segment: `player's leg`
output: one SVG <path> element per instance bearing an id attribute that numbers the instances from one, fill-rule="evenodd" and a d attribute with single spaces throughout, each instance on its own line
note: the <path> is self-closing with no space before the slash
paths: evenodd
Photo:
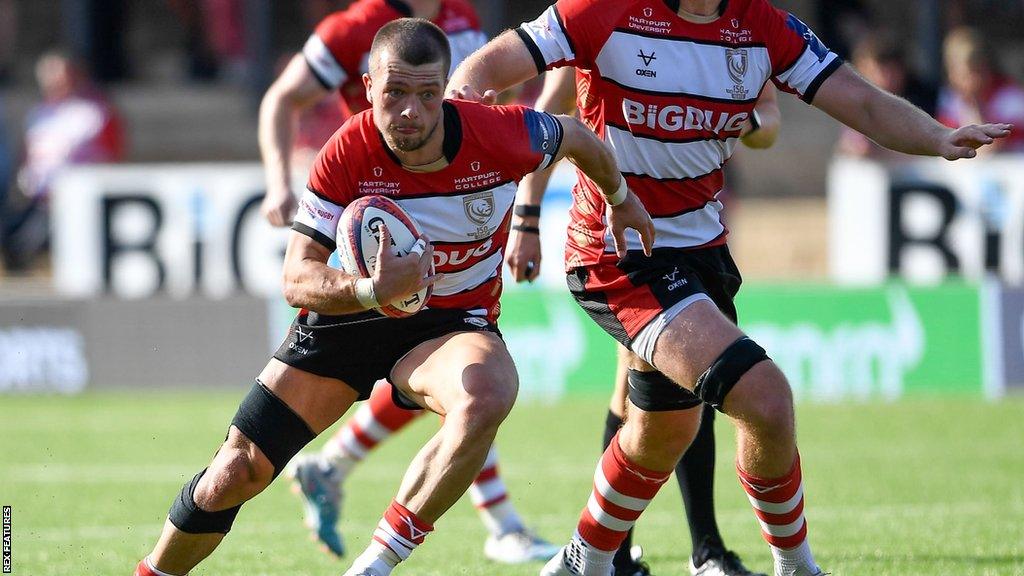
<path id="1" fill-rule="evenodd" d="M 289 472 L 296 488 L 303 497 L 306 523 L 317 539 L 331 553 L 341 557 L 344 553 L 343 540 L 337 526 L 343 495 L 342 485 L 351 472 L 372 450 L 389 437 L 423 414 L 424 410 L 409 410 L 394 404 L 391 385 L 385 381 L 379 381 L 374 389 L 368 401 L 361 404 L 355 412 L 329 440 L 319 452 L 298 457 L 292 462 Z"/>
<path id="2" fill-rule="evenodd" d="M 156 574 L 184 575 L 213 551 L 230 529 L 241 504 L 258 494 L 282 471 L 289 459 L 320 432 L 332 424 L 358 397 L 357 392 L 340 381 L 311 374 L 291 367 L 273 358 L 260 375 L 257 383 L 239 407 L 228 434 L 209 467 L 186 484 L 172 506 L 160 538 L 153 551 L 139 566 L 136 573 L 141 576 Z"/>
<path id="3" fill-rule="evenodd" d="M 676 382 L 693 390 L 698 397 L 726 413 L 737 426 L 737 467 L 741 482 L 751 501 L 761 524 L 763 535 L 770 545 L 778 574 L 812 575 L 820 572 L 813 558 L 806 540 L 807 530 L 803 515 L 803 494 L 795 434 L 795 422 L 791 391 L 785 377 L 760 347 L 747 337 L 708 300 L 693 302 L 672 319 L 661 333 L 652 354 L 652 363 Z M 640 465 L 657 466 L 662 460 L 643 451 L 635 452 L 624 445 L 627 454 L 636 458 Z"/>
<path id="4" fill-rule="evenodd" d="M 622 426 L 626 412 L 628 385 L 628 370 L 631 360 L 635 356 L 626 348 L 620 344 L 616 346 L 617 352 L 617 358 L 614 388 L 605 422 L 602 440 L 602 451 L 607 450 L 612 440 Z M 616 553 L 613 562 L 616 574 L 632 576 L 644 576 L 649 574 L 649 569 L 644 565 L 640 563 L 638 557 L 634 558 L 632 541 L 633 529 L 630 529 Z"/>
<path id="5" fill-rule="evenodd" d="M 498 454 L 496 448 L 492 445 L 481 471 L 473 481 L 468 491 L 472 502 L 489 534 L 485 542 L 484 553 L 487 558 L 496 562 L 510 564 L 547 560 L 557 552 L 558 547 L 541 538 L 528 528 L 513 504 L 504 481 L 499 472 Z"/>
<path id="6" fill-rule="evenodd" d="M 490 331 L 452 333 L 420 344 L 394 366 L 391 379 L 407 397 L 444 417 L 440 429 L 418 453 L 406 473 L 395 499 L 385 513 L 374 534 L 374 540 L 348 571 L 349 575 L 361 574 L 368 569 L 387 576 L 396 565 L 407 558 L 432 529 L 434 522 L 461 497 L 481 470 L 498 428 L 512 407 L 517 393 L 518 381 L 514 365 L 500 337 Z"/>

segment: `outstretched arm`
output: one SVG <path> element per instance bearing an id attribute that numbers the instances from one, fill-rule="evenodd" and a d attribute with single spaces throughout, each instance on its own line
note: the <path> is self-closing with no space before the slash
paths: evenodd
<path id="1" fill-rule="evenodd" d="M 812 104 L 848 126 L 864 134 L 882 146 L 896 151 L 917 155 L 940 156 L 950 160 L 977 156 L 977 149 L 1009 135 L 1012 126 L 1008 124 L 992 124 L 968 125 L 955 130 L 944 126 L 905 100 L 878 88 L 866 81 L 848 66 L 844 64 L 825 80 L 814 97 Z"/>
<path id="2" fill-rule="evenodd" d="M 494 103 L 497 93 L 537 76 L 539 72 L 529 49 L 515 31 L 508 30 L 475 52 L 460 64 L 448 82 L 447 97 Z"/>
<path id="3" fill-rule="evenodd" d="M 258 130 L 259 144 L 265 170 L 267 189 L 260 211 L 273 226 L 290 226 L 296 207 L 296 201 L 291 189 L 291 175 L 290 158 L 293 136 L 293 120 L 296 113 L 314 104 L 326 95 L 327 91 L 310 69 L 302 53 L 295 55 L 282 73 L 269 88 L 261 103 L 259 114 Z"/>

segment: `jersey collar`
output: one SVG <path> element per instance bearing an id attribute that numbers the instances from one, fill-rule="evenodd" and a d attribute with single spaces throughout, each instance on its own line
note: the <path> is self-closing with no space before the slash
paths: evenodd
<path id="1" fill-rule="evenodd" d="M 664 0 L 665 5 L 674 12 L 678 13 L 681 7 L 680 0 Z M 724 15 L 726 11 L 728 6 L 729 0 L 721 0 L 718 10 L 718 15 L 720 16 Z"/>

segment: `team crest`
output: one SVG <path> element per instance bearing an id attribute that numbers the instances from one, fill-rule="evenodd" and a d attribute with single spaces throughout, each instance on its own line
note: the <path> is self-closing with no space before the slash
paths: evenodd
<path id="1" fill-rule="evenodd" d="M 375 177 L 381 177 L 383 172 L 382 168 L 378 166 L 373 168 L 373 173 Z"/>
<path id="2" fill-rule="evenodd" d="M 734 84 L 733 88 L 727 91 L 734 100 L 746 100 L 748 92 L 744 85 L 744 80 L 748 67 L 748 51 L 744 48 L 738 48 L 736 49 L 726 49 L 727 71 Z"/>
<path id="3" fill-rule="evenodd" d="M 477 230 L 475 232 L 468 234 L 471 238 L 480 239 L 485 238 L 491 234 L 491 228 L 487 225 L 493 216 L 495 207 L 495 201 L 493 191 L 490 190 L 468 195 L 463 198 L 464 208 L 465 215 L 470 222 L 477 226 Z"/>
<path id="4" fill-rule="evenodd" d="M 472 161 L 470 165 L 472 171 L 477 172 L 480 170 L 480 162 L 478 161 Z"/>
<path id="5" fill-rule="evenodd" d="M 644 17 L 649 18 L 653 15 L 653 9 L 649 7 L 647 7 L 643 9 L 643 13 Z"/>
<path id="6" fill-rule="evenodd" d="M 734 18 L 732 19 L 731 20 L 731 24 L 732 28 L 736 29 L 739 28 L 740 23 L 739 19 L 735 18 Z"/>

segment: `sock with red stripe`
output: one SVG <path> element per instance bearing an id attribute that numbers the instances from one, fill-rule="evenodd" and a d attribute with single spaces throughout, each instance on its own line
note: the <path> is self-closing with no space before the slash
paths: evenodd
<path id="1" fill-rule="evenodd" d="M 332 466 L 338 481 L 342 481 L 356 465 L 384 440 L 424 413 L 424 411 L 407 410 L 396 405 L 392 398 L 392 385 L 382 380 L 373 390 L 369 399 L 361 404 L 353 417 L 349 419 L 327 443 L 321 453 L 324 461 Z"/>
<path id="2" fill-rule="evenodd" d="M 485 462 L 480 472 L 469 489 L 471 500 L 478 512 L 482 521 L 490 533 L 497 537 L 509 533 L 522 531 L 525 527 L 522 520 L 509 499 L 506 487 L 498 471 L 498 457 L 496 449 L 493 445 L 489 451 Z"/>
<path id="3" fill-rule="evenodd" d="M 576 568 L 583 574 L 607 574 L 606 566 L 610 566 L 614 554 L 637 519 L 669 477 L 672 472 L 657 472 L 639 466 L 629 461 L 621 449 L 616 435 L 602 456 L 595 472 L 593 490 L 587 505 L 580 517 L 576 532 L 567 554 L 576 554 L 582 552 L 585 557 Z"/>
<path id="4" fill-rule="evenodd" d="M 763 479 L 747 473 L 737 465 L 737 473 L 761 526 L 763 536 L 770 546 L 775 562 L 775 574 L 818 574 L 820 570 L 815 562 L 807 540 L 807 525 L 803 514 L 804 502 L 799 454 L 789 473 L 782 477 L 773 479 Z"/>
<path id="5" fill-rule="evenodd" d="M 396 501 L 392 501 L 373 534 L 373 538 L 367 549 L 354 561 L 351 572 L 356 572 L 369 567 L 384 576 L 388 576 L 397 564 L 407 559 L 418 545 L 422 544 L 425 538 L 433 529 L 433 525 L 425 522 Z"/>

